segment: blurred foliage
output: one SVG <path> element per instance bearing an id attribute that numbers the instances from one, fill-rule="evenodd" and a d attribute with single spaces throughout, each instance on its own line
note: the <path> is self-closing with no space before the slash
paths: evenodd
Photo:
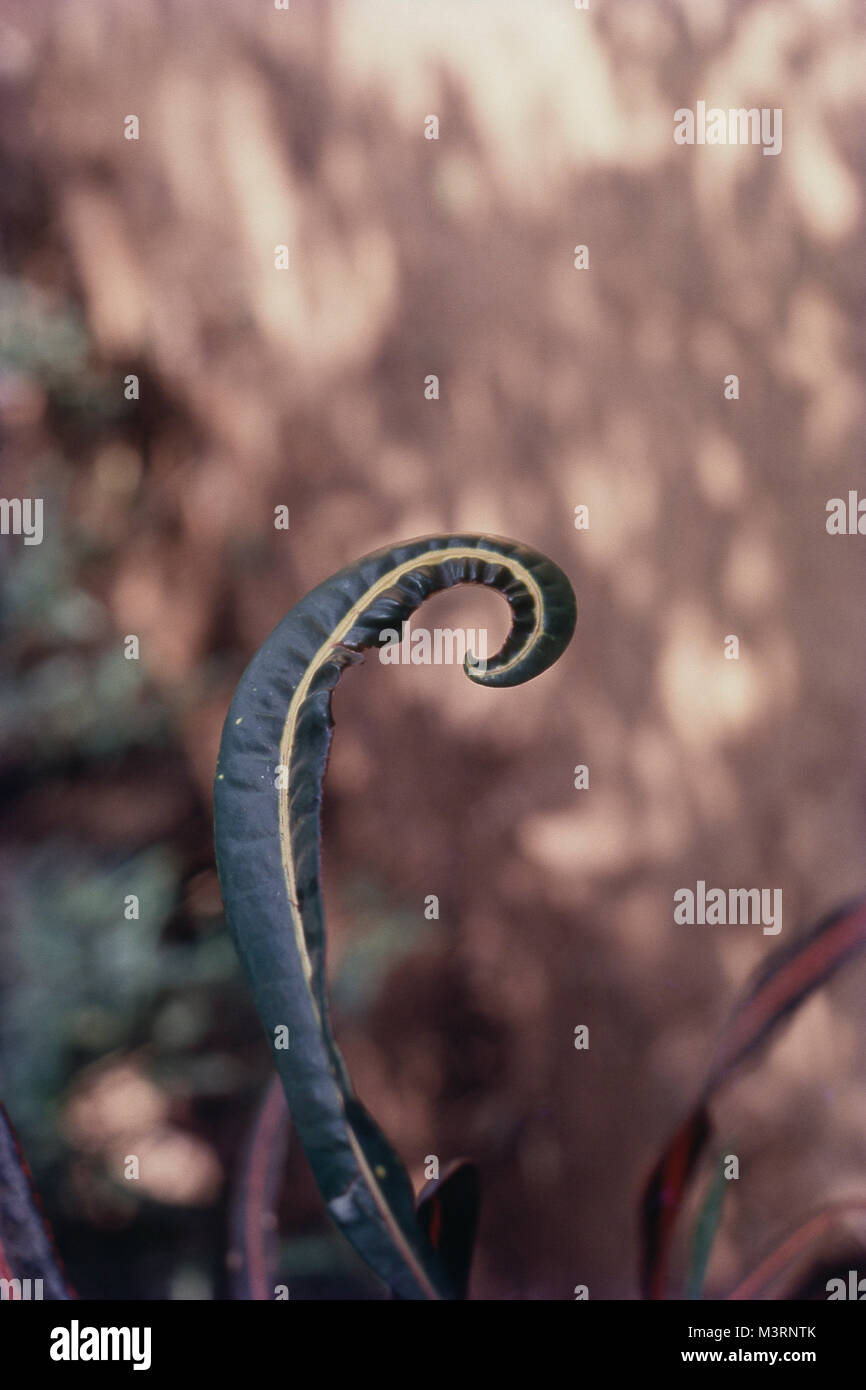
<path id="1" fill-rule="evenodd" d="M 141 1240 L 160 1223 L 152 1194 L 121 1179 L 108 1136 L 94 1136 L 85 1151 L 64 1118 L 83 1085 L 130 1057 L 166 1096 L 182 1099 L 185 1124 L 206 1131 L 203 1105 L 240 1106 L 229 1153 L 236 1151 L 250 1099 L 267 1068 L 266 1051 L 213 893 L 200 908 L 183 908 L 191 873 L 188 849 L 175 838 L 142 844 L 140 832 L 120 848 L 78 831 L 73 817 L 59 832 L 40 833 L 27 808 L 32 794 L 65 794 L 76 782 L 84 798 L 107 777 L 134 785 L 141 755 L 178 760 L 177 702 L 150 680 L 143 661 L 125 659 L 122 641 L 87 567 L 102 545 L 76 518 L 70 500 L 76 467 L 64 452 L 61 426 L 36 467 L 47 523 L 41 545 L 26 548 L 0 538 L 0 777 L 6 788 L 7 826 L 24 840 L 0 854 L 5 952 L 0 962 L 0 1090 L 42 1186 L 73 1276 L 87 1292 L 106 1293 L 105 1274 L 91 1268 L 85 1228 L 141 1222 Z M 27 285 L 0 276 L 0 379 L 45 389 L 48 399 L 93 425 L 103 386 L 87 366 L 91 349 L 85 326 L 73 309 L 51 307 Z M 334 1011 L 346 1017 L 361 1016 L 375 1000 L 392 965 L 415 948 L 431 925 L 392 907 L 378 885 L 360 878 L 346 885 L 345 900 L 358 926 L 334 981 Z M 125 1276 L 137 1296 L 210 1297 L 218 1287 L 223 1237 L 219 1206 L 208 1238 L 171 1226 L 158 1269 Z M 283 1273 L 297 1291 L 324 1287 L 333 1296 L 378 1296 L 376 1283 L 336 1233 L 327 1227 L 281 1245 Z M 138 918 L 124 915 L 129 897 L 138 898 Z M 201 829 L 209 837 L 209 823 L 200 809 Z"/>
<path id="2" fill-rule="evenodd" d="M 66 384 L 80 395 L 88 367 L 90 344 L 85 324 L 80 314 L 68 299 L 55 306 L 29 282 L 0 274 L 0 368 L 20 371 L 47 385 Z"/>
<path id="3" fill-rule="evenodd" d="M 3 867 L 10 936 L 16 956 L 5 964 L 6 984 L 0 1004 L 0 1032 L 5 1060 L 3 1086 L 9 1105 L 36 1163 L 56 1158 L 61 1141 L 57 1102 L 78 1068 L 115 1049 L 130 1047 L 141 1035 L 152 1036 L 150 1021 L 173 995 L 208 977 L 186 947 L 160 945 L 160 936 L 175 906 L 179 867 L 166 850 L 147 850 L 115 866 L 100 862 L 86 846 L 69 839 L 53 841 Z M 139 921 L 124 921 L 124 897 L 137 894 L 142 910 Z M 223 959 L 222 977 L 233 968 L 233 961 Z"/>
<path id="4" fill-rule="evenodd" d="M 41 545 L 7 554 L 0 603 L 0 699 L 4 716 L 0 732 L 0 764 L 9 759 L 30 761 L 34 770 L 66 758 L 95 762 L 120 755 L 136 746 L 166 745 L 168 730 L 166 714 L 146 686 L 139 661 L 126 659 L 103 606 L 80 584 L 81 554 L 69 533 L 50 525 Z M 46 511 L 59 513 L 62 505 L 57 495 L 46 499 Z"/>
<path id="5" fill-rule="evenodd" d="M 94 426 L 119 417 L 123 409 L 123 399 L 107 371 L 94 366 L 91 340 L 79 306 L 68 295 L 50 295 L 30 281 L 0 273 L 0 378 L 18 375 L 43 388 L 52 404 L 61 410 L 87 418 Z"/>
<path id="6" fill-rule="evenodd" d="M 347 1018 L 366 1015 L 380 993 L 388 972 L 434 936 L 437 923 L 420 916 L 418 912 L 395 908 L 382 885 L 366 877 L 350 875 L 344 885 L 344 895 L 351 908 L 353 930 L 330 986 L 330 999 L 335 1014 Z"/>

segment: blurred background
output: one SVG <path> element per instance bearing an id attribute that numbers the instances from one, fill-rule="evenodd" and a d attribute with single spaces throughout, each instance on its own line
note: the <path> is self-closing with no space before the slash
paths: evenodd
<path id="1" fill-rule="evenodd" d="M 476 1158 L 485 1189 L 474 1298 L 636 1297 L 636 1196 L 661 1144 L 698 1091 L 719 1029 L 746 978 L 777 941 L 754 927 L 675 927 L 672 894 L 683 885 L 782 887 L 784 939 L 865 885 L 863 539 L 826 535 L 825 504 L 863 479 L 864 7 L 853 0 L 610 0 L 580 12 L 567 0 L 292 0 L 287 12 L 264 0 L 4 0 L 0 21 L 0 400 L 3 496 L 45 498 L 44 543 L 0 537 L 0 1090 L 31 1160 L 74 1285 L 87 1297 L 203 1299 L 229 1295 L 230 1210 L 255 1109 L 271 1074 L 268 1051 L 224 928 L 212 848 L 211 787 L 221 724 L 239 674 L 265 635 L 308 588 L 370 549 L 428 532 L 491 531 L 540 547 L 568 571 L 578 596 L 579 628 L 566 656 L 540 680 L 510 692 L 476 689 L 454 668 L 365 665 L 346 674 L 333 703 L 337 728 L 324 805 L 324 869 L 337 1032 L 358 1091 L 422 1186 L 426 1156 Z M 857 966 L 816 999 L 715 1109 L 722 1151 L 740 1155 L 709 1272 L 709 1291 L 725 1291 L 815 1206 L 866 1191 L 866 967 Z M 294 1298 L 381 1296 L 327 1220 L 299 1145 L 291 1145 L 279 1211 L 280 1267 Z M 697 104 L 783 108 L 783 151 L 674 145 L 673 111 Z M 466 588 L 431 601 L 420 623 L 507 630 L 502 599 Z M 740 637 L 740 661 L 723 660 L 726 635 Z M 440 896 L 440 920 L 424 920 L 426 895 Z M 589 765 L 590 789 L 574 790 L 575 765 Z M 740 400 L 723 398 L 727 374 L 740 376 Z M 589 1052 L 572 1046 L 578 1024 L 590 1026 Z M 574 270 L 574 245 L 589 247 L 589 270 Z M 590 507 L 589 530 L 574 529 L 575 506 Z M 128 1154 L 140 1157 L 140 1179 L 123 1179 Z M 140 660 L 124 659 L 126 636 L 140 638 Z"/>

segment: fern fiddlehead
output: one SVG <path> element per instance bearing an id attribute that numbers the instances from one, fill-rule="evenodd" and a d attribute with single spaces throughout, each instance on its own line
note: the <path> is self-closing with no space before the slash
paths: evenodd
<path id="1" fill-rule="evenodd" d="M 215 784 L 215 826 L 217 861 L 228 925 L 252 988 L 257 1010 L 272 1043 L 287 1028 L 288 1046 L 272 1049 L 296 1128 L 331 1216 L 373 1269 L 400 1298 L 458 1298 L 459 1293 L 416 1218 L 410 1177 L 386 1139 L 356 1098 L 329 1024 L 325 969 L 325 927 L 320 878 L 320 816 L 323 782 L 332 729 L 330 698 L 344 668 L 361 659 L 361 650 L 379 645 L 381 631 L 400 627 L 430 594 L 464 582 L 489 585 L 504 595 L 512 609 L 512 628 L 500 651 L 482 666 L 467 660 L 463 666 L 472 681 L 489 686 L 515 686 L 546 670 L 568 645 L 577 619 L 574 593 L 563 572 L 544 556 L 518 543 L 484 535 L 424 537 L 370 554 L 319 585 L 291 610 L 262 645 L 241 678 L 224 725 Z"/>

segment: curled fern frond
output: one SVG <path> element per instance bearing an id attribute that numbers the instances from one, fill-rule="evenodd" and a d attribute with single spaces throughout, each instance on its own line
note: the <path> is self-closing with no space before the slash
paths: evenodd
<path id="1" fill-rule="evenodd" d="M 410 1179 L 400 1160 L 355 1095 L 330 1027 L 325 972 L 325 927 L 320 878 L 320 817 L 323 783 L 332 730 L 331 695 L 344 668 L 360 660 L 362 649 L 379 646 L 383 630 L 399 628 L 430 594 L 465 582 L 492 586 L 508 599 L 513 625 L 500 651 L 482 665 L 467 657 L 463 667 L 474 682 L 494 687 L 515 686 L 546 670 L 568 645 L 577 619 L 574 593 L 563 572 L 544 556 L 520 544 L 484 535 L 424 537 L 368 555 L 315 588 L 286 616 L 260 648 L 241 679 L 225 723 L 215 783 L 215 820 L 217 860 L 228 924 L 251 985 L 258 1012 L 268 1034 L 296 1129 L 332 1218 L 365 1259 L 400 1298 L 459 1298 L 460 1290 L 417 1219 Z"/>

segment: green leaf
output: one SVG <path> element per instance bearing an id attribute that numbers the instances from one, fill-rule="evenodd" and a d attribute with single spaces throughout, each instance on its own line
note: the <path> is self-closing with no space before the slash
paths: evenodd
<path id="1" fill-rule="evenodd" d="M 720 1157 L 700 1209 L 693 1236 L 690 1266 L 687 1281 L 686 1299 L 700 1300 L 712 1248 L 720 1225 L 726 1191 L 725 1158 Z"/>
<path id="2" fill-rule="evenodd" d="M 382 630 L 397 629 L 433 593 L 463 582 L 487 584 L 503 594 L 512 608 L 512 628 L 501 650 L 480 669 L 465 661 L 466 674 L 477 683 L 497 687 L 520 684 L 548 668 L 568 645 L 576 620 L 575 596 L 565 575 L 547 558 L 515 542 L 478 535 L 422 538 L 370 554 L 317 587 L 293 609 L 266 640 L 243 675 L 225 722 L 215 784 L 215 829 L 217 860 L 228 925 L 249 979 L 259 1014 L 273 1046 L 281 1028 L 289 1030 L 289 1048 L 274 1046 L 274 1056 L 296 1128 L 331 1216 L 366 1261 L 400 1298 L 457 1298 L 460 1292 L 415 1217 L 412 1185 L 400 1160 L 354 1094 L 330 1027 L 325 972 L 325 925 L 320 880 L 320 819 L 322 788 L 332 729 L 331 695 L 344 668 L 360 660 L 363 648 L 378 647 Z M 287 786 L 280 786 L 279 768 L 287 770 Z"/>
<path id="3" fill-rule="evenodd" d="M 475 1165 L 465 1160 L 455 1160 L 448 1165 L 440 1178 L 429 1182 L 418 1198 L 417 1211 L 419 1224 L 443 1263 L 460 1298 L 465 1298 L 480 1209 L 480 1179 Z"/>
<path id="4" fill-rule="evenodd" d="M 772 953 L 759 969 L 720 1037 L 714 1061 L 697 1104 L 668 1142 L 647 1183 L 641 1205 L 641 1283 L 647 1298 L 665 1298 L 667 1269 L 677 1217 L 712 1130 L 708 1107 L 717 1090 L 766 1042 L 803 1001 L 866 948 L 866 898 L 860 898 L 833 911 L 793 942 Z"/>
<path id="5" fill-rule="evenodd" d="M 4 1297 L 67 1300 L 70 1295 L 48 1225 L 42 1213 L 40 1201 L 18 1140 L 4 1107 L 0 1104 L 0 1280 L 23 1282 L 7 1286 Z"/>

